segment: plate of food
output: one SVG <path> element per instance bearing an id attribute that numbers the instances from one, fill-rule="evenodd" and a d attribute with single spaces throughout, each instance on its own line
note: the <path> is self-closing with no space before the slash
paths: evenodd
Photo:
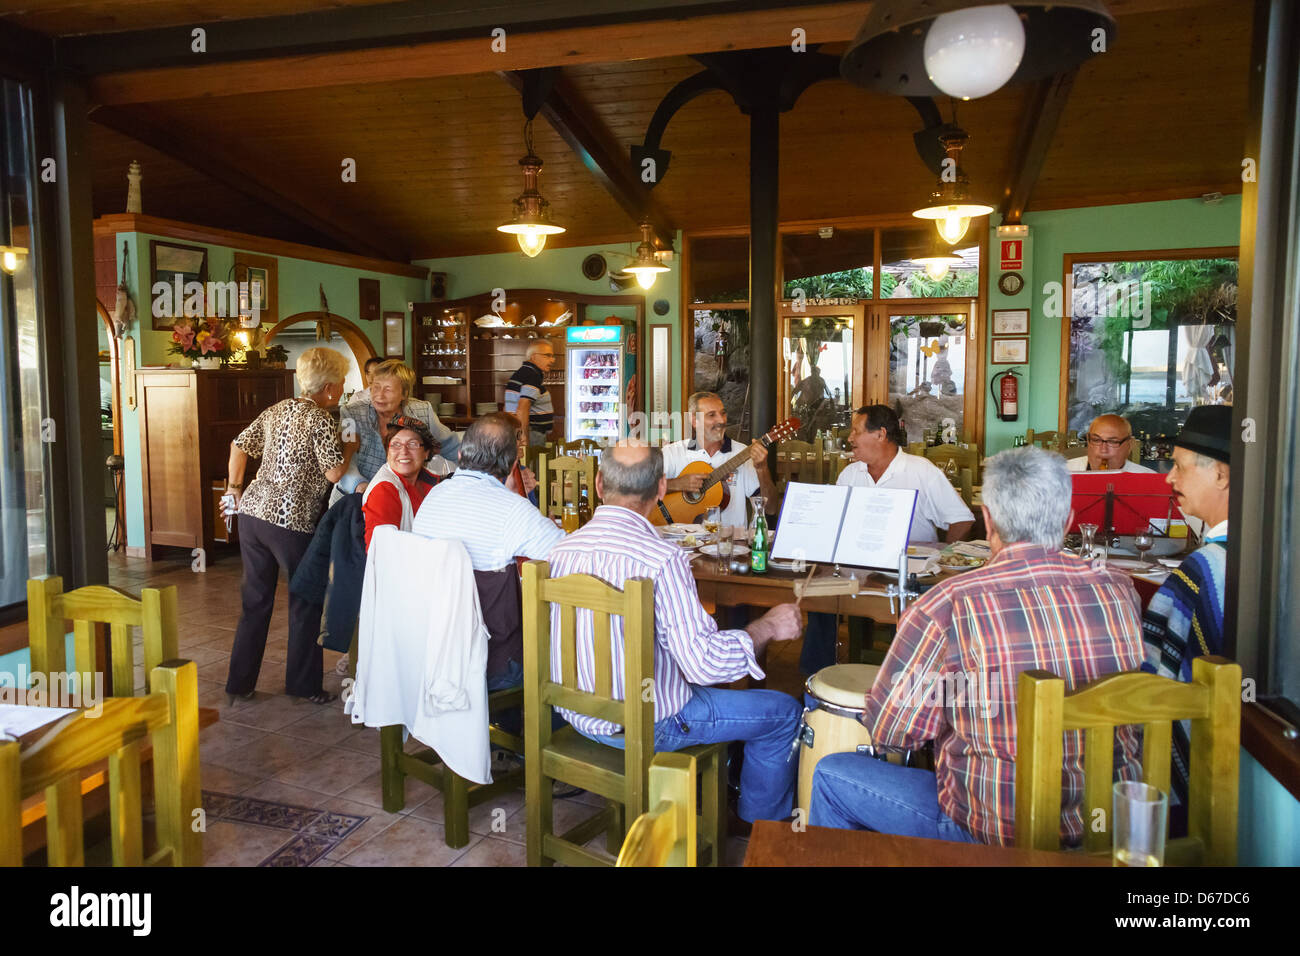
<path id="1" fill-rule="evenodd" d="M 987 542 L 982 541 L 959 542 L 951 545 L 944 549 L 938 560 L 939 566 L 945 570 L 961 572 L 980 567 L 987 563 L 991 555 L 991 550 Z"/>
<path id="2" fill-rule="evenodd" d="M 748 555 L 750 550 L 747 546 L 739 543 L 733 543 L 732 557 L 743 557 Z M 700 553 L 713 557 L 719 557 L 716 543 L 710 543 L 700 547 Z"/>
<path id="3" fill-rule="evenodd" d="M 659 530 L 664 537 L 671 538 L 681 538 L 689 535 L 702 536 L 707 533 L 705 527 L 701 524 L 676 523 L 663 526 Z"/>

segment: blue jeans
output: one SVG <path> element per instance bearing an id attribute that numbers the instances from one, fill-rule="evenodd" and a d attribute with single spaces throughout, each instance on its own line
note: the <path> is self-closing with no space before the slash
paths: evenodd
<path id="1" fill-rule="evenodd" d="M 700 744 L 736 741 L 745 742 L 738 815 L 748 823 L 758 819 L 784 819 L 792 813 L 798 762 L 788 758 L 802 715 L 802 708 L 794 698 L 782 692 L 761 689 L 735 690 L 695 686 L 691 700 L 675 715 L 656 722 L 654 744 L 656 752 L 673 751 Z M 621 749 L 625 746 L 623 734 L 612 736 L 586 735 L 594 740 Z"/>
<path id="2" fill-rule="evenodd" d="M 936 774 L 923 769 L 899 766 L 857 752 L 825 755 L 818 763 L 814 773 L 808 823 L 816 826 L 850 829 L 866 829 L 889 834 L 971 843 L 980 842 L 938 807 Z"/>

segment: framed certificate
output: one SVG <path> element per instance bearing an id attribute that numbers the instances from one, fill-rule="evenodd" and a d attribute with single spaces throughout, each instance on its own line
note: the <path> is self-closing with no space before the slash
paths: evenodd
<path id="1" fill-rule="evenodd" d="M 405 312 L 383 312 L 384 348 L 385 357 L 405 358 Z"/>
<path id="2" fill-rule="evenodd" d="M 992 310 L 992 332 L 994 336 L 1010 335 L 1029 336 L 1029 310 Z"/>
<path id="3" fill-rule="evenodd" d="M 1027 364 L 1029 360 L 1028 355 L 1028 337 L 1015 338 L 993 339 L 991 364 L 997 365 L 1004 364 Z"/>

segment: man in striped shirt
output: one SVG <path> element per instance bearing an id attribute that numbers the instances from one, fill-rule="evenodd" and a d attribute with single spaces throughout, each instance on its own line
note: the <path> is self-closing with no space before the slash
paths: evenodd
<path id="1" fill-rule="evenodd" d="M 720 630 L 701 605 L 685 551 L 660 538 L 646 518 L 665 493 L 662 452 L 656 447 L 622 445 L 604 452 L 595 485 L 602 502 L 584 528 L 564 538 L 550 553 L 551 576 L 588 573 L 620 588 L 629 578 L 644 577 L 654 580 L 655 630 L 654 656 L 655 750 L 671 751 L 698 744 L 727 741 L 746 742 L 738 814 L 745 821 L 785 818 L 791 813 L 797 764 L 786 759 L 798 729 L 802 708 L 792 696 L 771 690 L 728 690 L 708 685 L 726 684 L 745 676 L 764 677 L 754 657 L 770 641 L 791 640 L 801 632 L 800 614 L 793 603 L 777 606 L 743 630 Z M 581 689 L 594 691 L 593 621 L 590 611 L 577 616 L 578 680 Z M 561 709 L 575 729 L 593 739 L 622 749 L 624 742 L 620 725 Z M 612 617 L 612 697 L 623 700 L 623 619 Z M 559 681 L 561 664 L 559 607 L 552 606 L 552 678 Z"/>
<path id="2" fill-rule="evenodd" d="M 934 740 L 935 772 L 897 766 L 860 754 L 834 754 L 821 759 L 815 773 L 809 819 L 813 825 L 868 829 L 911 836 L 1006 845 L 1014 844 L 1017 680 L 1021 670 L 1044 669 L 1064 679 L 1067 691 L 1114 672 L 1138 669 L 1143 659 L 1140 603 L 1129 577 L 1060 553 L 1064 532 L 1072 522 L 1070 480 L 1063 458 L 1041 449 L 1023 446 L 991 457 L 984 474 L 983 511 L 993 555 L 987 566 L 936 585 L 907 610 L 867 701 L 863 719 L 876 746 L 908 750 Z M 1068 845 L 1077 844 L 1085 831 L 1080 806 L 1083 791 L 1082 732 L 1067 732 L 1064 743 L 1061 836 Z M 1113 764 L 1122 779 L 1139 779 L 1136 730 L 1130 727 L 1119 730 Z"/>

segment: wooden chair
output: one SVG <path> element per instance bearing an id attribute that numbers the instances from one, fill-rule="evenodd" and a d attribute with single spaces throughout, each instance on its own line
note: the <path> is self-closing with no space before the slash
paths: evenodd
<path id="1" fill-rule="evenodd" d="M 1026 429 L 1026 445 L 1039 445 L 1047 450 L 1061 452 L 1065 443 L 1064 436 L 1057 430 L 1036 432 L 1032 429 Z"/>
<path id="2" fill-rule="evenodd" d="M 972 505 L 974 484 L 973 475 L 971 468 L 965 467 L 961 469 L 959 477 L 959 489 L 963 500 L 969 508 Z"/>
<path id="3" fill-rule="evenodd" d="M 27 586 L 29 641 L 32 673 L 53 673 L 67 672 L 65 647 L 66 621 L 73 620 L 75 672 L 85 674 L 103 670 L 103 648 L 107 648 L 111 664 L 111 697 L 126 697 L 135 694 L 134 655 L 131 626 L 141 627 L 145 675 L 152 675 L 160 663 L 178 658 L 177 587 L 145 588 L 138 599 L 119 589 L 94 584 L 64 593 L 62 577 L 46 575 L 29 579 Z"/>
<path id="4" fill-rule="evenodd" d="M 1067 446 L 1062 452 L 1063 456 L 1068 460 L 1086 456 L 1089 448 L 1085 445 L 1079 446 Z"/>
<path id="5" fill-rule="evenodd" d="M 649 803 L 652 809 L 638 817 L 631 826 L 617 860 L 617 867 L 632 867 L 695 866 L 697 833 L 696 808 L 696 758 L 683 753 L 656 753 L 649 770 Z"/>
<path id="6" fill-rule="evenodd" d="M 840 454 L 833 454 L 828 461 L 827 474 L 829 484 L 835 484 L 839 476 L 852 460 L 844 457 Z"/>
<path id="7" fill-rule="evenodd" d="M 103 700 L 101 714 L 83 710 L 68 715 L 23 752 L 18 741 L 0 742 L 0 866 L 19 866 L 23 863 L 22 801 L 44 791 L 47 813 L 47 859 L 51 866 L 83 867 L 85 859 L 82 796 L 89 773 L 106 760 L 110 793 L 110 841 L 114 866 L 167 865 L 202 866 L 202 833 L 193 826 L 194 811 L 202 809 L 198 753 L 197 671 L 194 662 L 171 660 L 152 669 L 149 681 L 155 692 L 139 697 L 116 697 Z M 141 767 L 147 743 L 152 747 L 154 813 L 158 849 L 145 859 Z"/>
<path id="8" fill-rule="evenodd" d="M 1129 460 L 1135 463 L 1141 463 L 1142 443 L 1137 438 L 1133 438 L 1130 443 Z"/>
<path id="9" fill-rule="evenodd" d="M 593 438 L 581 438 L 566 442 L 553 442 L 553 450 L 555 455 L 577 457 L 588 456 L 599 453 L 602 449 L 601 444 Z"/>
<path id="10" fill-rule="evenodd" d="M 906 451 L 910 454 L 920 457 L 925 455 L 927 447 L 925 442 L 912 442 L 908 444 Z"/>
<path id="11" fill-rule="evenodd" d="M 1085 850 L 1094 853 L 1110 852 L 1110 830 L 1095 831 L 1092 820 L 1109 820 L 1112 813 L 1113 743 L 1115 726 L 1143 724 L 1143 781 L 1168 794 L 1170 790 L 1172 721 L 1190 719 L 1188 837 L 1168 842 L 1165 860 L 1172 865 L 1235 865 L 1237 848 L 1238 767 L 1240 746 L 1241 667 L 1223 658 L 1208 656 L 1193 660 L 1193 681 L 1188 683 L 1141 672 L 1114 673 L 1066 695 L 1063 680 L 1045 671 L 1021 672 L 1018 687 L 1015 830 L 1017 846 L 1045 850 L 1059 850 L 1064 732 L 1085 731 L 1083 821 Z"/>
<path id="12" fill-rule="evenodd" d="M 466 846 L 469 841 L 469 809 L 505 792 L 518 788 L 523 782 L 523 772 L 520 768 L 496 774 L 491 784 L 474 783 L 455 773 L 442 762 L 434 750 L 426 747 L 414 753 L 404 751 L 401 725 L 391 725 L 380 728 L 381 752 L 381 788 L 383 809 L 396 814 L 404 809 L 405 801 L 404 789 L 406 776 L 411 776 L 439 790 L 443 796 L 444 841 L 451 849 Z M 489 720 L 507 710 L 522 707 L 524 694 L 521 687 L 489 693 L 488 702 Z M 489 739 L 492 745 L 518 753 L 523 751 L 523 738 L 509 733 L 497 725 L 489 723 Z"/>
<path id="13" fill-rule="evenodd" d="M 649 810 L 648 775 L 654 752 L 654 695 L 641 690 L 654 688 L 654 582 L 641 578 L 627 580 L 622 591 L 589 574 L 550 579 L 548 563 L 533 561 L 524 565 L 523 588 L 527 858 L 529 865 L 607 865 L 613 861 L 584 846 L 603 830 L 609 854 L 615 854 L 624 842 L 624 822 Z M 690 747 L 679 752 L 695 759 L 702 770 L 702 831 L 710 865 L 720 865 L 726 842 L 726 743 Z M 559 836 L 553 832 L 552 783 L 555 778 L 607 798 L 608 807 Z M 624 751 L 587 739 L 570 726 L 552 732 L 551 708 L 557 706 L 620 724 L 624 729 Z M 594 693 L 578 687 L 576 619 L 579 612 L 594 616 Z M 612 698 L 611 615 L 623 618 L 623 683 L 628 692 L 624 701 Z M 551 603 L 560 605 L 560 682 L 552 681 Z"/>
<path id="14" fill-rule="evenodd" d="M 565 505 L 570 502 L 577 504 L 581 497 L 581 491 L 585 486 L 590 507 L 594 510 L 597 503 L 595 485 L 596 461 L 595 456 L 552 458 L 544 454 L 538 456 L 538 477 L 539 508 L 544 516 L 562 518 Z"/>
<path id="15" fill-rule="evenodd" d="M 776 475 L 778 491 L 783 492 L 790 481 L 818 484 L 825 483 L 823 450 L 820 444 L 797 441 L 783 441 L 777 448 Z"/>
<path id="16" fill-rule="evenodd" d="M 980 452 L 976 447 L 963 448 L 957 445 L 947 444 L 925 448 L 925 457 L 942 470 L 946 468 L 948 461 L 955 461 L 959 474 L 961 469 L 970 469 L 974 483 L 979 483 L 980 473 Z"/>

